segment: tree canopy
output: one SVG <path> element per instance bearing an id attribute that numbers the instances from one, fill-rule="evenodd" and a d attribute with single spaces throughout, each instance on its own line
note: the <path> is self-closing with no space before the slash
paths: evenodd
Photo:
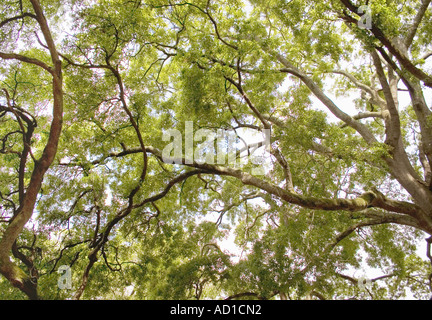
<path id="1" fill-rule="evenodd" d="M 399 299 L 407 297 L 430 299 L 432 288 L 432 110 L 432 32 L 430 0 L 309 0 L 220 0 L 43 0 L 3 0 L 0 7 L 0 299 Z M 70 269 L 70 284 L 61 286 L 64 266 Z"/>

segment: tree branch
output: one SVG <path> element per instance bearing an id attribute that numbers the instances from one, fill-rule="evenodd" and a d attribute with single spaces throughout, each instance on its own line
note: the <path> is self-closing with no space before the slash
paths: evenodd
<path id="1" fill-rule="evenodd" d="M 431 2 L 431 0 L 423 0 L 419 9 L 418 10 L 413 22 L 410 27 L 404 41 L 405 47 L 408 48 L 410 47 L 412 43 L 419 26 L 423 19 L 428 7 Z"/>
<path id="2" fill-rule="evenodd" d="M 432 88 L 432 77 L 426 73 L 422 70 L 416 67 L 406 55 L 402 52 L 398 46 L 385 36 L 381 29 L 380 29 L 373 23 L 370 30 L 375 37 L 377 39 L 385 46 L 392 55 L 396 57 L 396 58 L 405 69 L 420 80 L 424 82 L 425 85 Z M 352 12 L 358 15 L 358 7 L 349 0 L 339 0 Z M 345 15 L 344 19 L 348 22 L 355 24 L 359 21 L 346 14 Z"/>
<path id="3" fill-rule="evenodd" d="M 344 112 L 328 97 L 324 93 L 318 85 L 309 77 L 302 71 L 298 69 L 293 65 L 279 53 L 272 53 L 281 64 L 285 67 L 282 71 L 283 72 L 291 74 L 299 78 L 324 105 L 338 118 L 349 126 L 356 130 L 363 138 L 368 144 L 371 144 L 377 142 L 377 140 L 366 126 L 355 120 L 350 116 Z"/>
<path id="4" fill-rule="evenodd" d="M 0 28 L 1 28 L 7 24 L 14 21 L 18 20 L 23 19 L 26 17 L 30 17 L 31 18 L 36 19 L 36 16 L 34 14 L 30 13 L 23 13 L 23 14 L 10 18 L 8 18 L 0 22 Z"/>
<path id="5" fill-rule="evenodd" d="M 36 286 L 32 279 L 10 260 L 10 252 L 14 243 L 22 231 L 25 225 L 32 216 L 37 197 L 41 187 L 44 176 L 46 172 L 52 163 L 57 151 L 58 143 L 62 127 L 63 115 L 63 99 L 62 76 L 61 62 L 57 53 L 54 42 L 41 6 L 39 0 L 30 0 L 36 15 L 36 18 L 49 48 L 54 67 L 53 69 L 48 67 L 43 63 L 37 60 L 14 54 L 0 54 L 0 57 L 7 59 L 16 59 L 37 65 L 49 72 L 52 76 L 53 108 L 53 114 L 49 136 L 41 157 L 35 164 L 24 198 L 16 212 L 15 216 L 7 227 L 0 241 L 0 271 L 14 286 L 18 288 L 26 294 L 32 299 L 39 299 Z"/>
<path id="6" fill-rule="evenodd" d="M 181 164 L 200 170 L 204 173 L 235 177 L 245 184 L 256 187 L 285 201 L 303 207 L 313 209 L 335 211 L 333 210 L 360 211 L 372 207 L 382 208 L 382 209 L 415 217 L 420 209 L 416 204 L 408 202 L 393 200 L 385 198 L 381 193 L 376 190 L 366 192 L 358 198 L 352 199 L 344 199 L 340 198 L 334 199 L 317 198 L 317 197 L 303 195 L 283 189 L 262 179 L 258 178 L 240 170 L 222 166 L 204 163 L 196 163 L 198 162 L 188 163 L 184 157 L 178 159 L 172 158 L 164 159 L 160 150 L 151 146 L 146 146 L 146 152 L 151 153 L 162 162 Z M 110 156 L 116 157 L 143 152 L 139 147 L 135 149 L 128 149 L 118 153 L 111 153 Z M 108 157 L 103 158 L 95 161 L 99 163 Z"/>
<path id="7" fill-rule="evenodd" d="M 134 209 L 144 206 L 145 204 L 152 203 L 166 196 L 172 187 L 176 184 L 192 176 L 204 172 L 201 170 L 192 170 L 179 175 L 167 183 L 165 189 L 161 192 L 153 196 L 147 198 L 139 203 L 135 204 L 129 202 L 128 206 L 117 213 L 115 217 L 108 222 L 99 236 L 97 242 L 90 245 L 93 249 L 88 256 L 89 261 L 83 274 L 81 284 L 74 296 L 74 300 L 79 300 L 81 297 L 87 285 L 91 269 L 97 260 L 97 256 L 100 251 L 107 242 L 112 229 L 123 219 L 129 215 L 132 211 Z M 130 194 L 128 198 L 130 199 Z"/>
<path id="8" fill-rule="evenodd" d="M 0 52 L 0 58 L 7 60 L 16 60 L 38 66 L 44 69 L 50 73 L 53 74 L 54 70 L 49 66 L 43 62 L 37 59 L 25 56 L 20 54 Z"/>
<path id="9" fill-rule="evenodd" d="M 388 82 L 386 76 L 382 67 L 381 61 L 376 51 L 374 49 L 371 53 L 378 76 L 380 82 L 382 87 L 386 102 L 386 113 L 384 113 L 384 119 L 386 122 L 386 143 L 394 148 L 397 148 L 401 136 L 400 121 L 399 114 L 397 108 L 395 104 L 395 97 L 394 97 Z"/>

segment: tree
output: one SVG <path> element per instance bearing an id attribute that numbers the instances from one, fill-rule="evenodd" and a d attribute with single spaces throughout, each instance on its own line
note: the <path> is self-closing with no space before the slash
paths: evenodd
<path id="1" fill-rule="evenodd" d="M 3 96 L 0 102 L 1 199 L 0 286 L 5 297 L 40 299 L 93 298 L 173 299 L 234 298 L 284 299 L 397 298 L 405 296 L 408 287 L 417 298 L 428 298 L 431 289 L 432 195 L 432 129 L 428 99 L 432 85 L 430 66 L 430 1 L 372 1 L 368 4 L 343 0 L 315 1 L 178 1 L 70 0 L 58 1 L 3 1 L 0 28 L 2 42 L 0 53 Z M 366 266 L 379 269 L 383 275 L 372 278 L 370 287 L 361 286 L 358 274 L 349 274 L 352 268 L 360 270 Z M 231 231 L 244 254 L 238 261 L 221 247 L 221 242 Z M 56 285 L 61 264 L 71 267 L 73 290 L 63 290 Z M 181 149 L 171 148 L 176 159 L 165 157 L 172 128 L 181 139 Z M 426 236 L 427 261 L 418 256 L 416 245 Z"/>

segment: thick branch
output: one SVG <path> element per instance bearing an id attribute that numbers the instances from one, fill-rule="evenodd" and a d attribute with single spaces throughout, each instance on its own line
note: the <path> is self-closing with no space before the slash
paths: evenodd
<path id="1" fill-rule="evenodd" d="M 179 159 L 173 158 L 163 158 L 160 150 L 151 146 L 146 146 L 146 152 L 150 153 L 157 157 L 161 162 L 181 164 L 201 170 L 205 173 L 229 176 L 235 177 L 247 185 L 254 186 L 287 202 L 307 208 L 319 210 L 334 210 L 361 211 L 370 207 L 378 207 L 390 211 L 415 217 L 420 209 L 417 205 L 408 202 L 392 200 L 385 198 L 379 191 L 369 191 L 357 198 L 353 199 L 331 199 L 319 198 L 300 194 L 283 189 L 266 181 L 241 170 L 205 163 L 202 164 L 194 162 L 191 164 L 184 158 Z M 95 161 L 100 163 L 109 157 L 118 157 L 143 152 L 139 147 L 135 149 L 130 149 L 117 153 L 112 153 L 108 156 Z"/>
<path id="2" fill-rule="evenodd" d="M 18 20 L 23 19 L 26 17 L 30 17 L 31 18 L 36 19 L 36 16 L 34 14 L 30 13 L 23 13 L 23 14 L 10 18 L 8 18 L 0 22 L 0 28 L 1 28 L 7 24 L 14 21 Z"/>
<path id="3" fill-rule="evenodd" d="M 417 13 L 412 24 L 409 29 L 404 42 L 406 48 L 410 47 L 412 43 L 419 26 L 423 19 L 428 7 L 431 2 L 431 0 L 423 0 L 421 5 L 417 12 Z"/>
<path id="4" fill-rule="evenodd" d="M 380 82 L 382 87 L 386 102 L 386 113 L 384 118 L 386 122 L 386 143 L 395 148 L 396 148 L 399 142 L 401 136 L 400 121 L 399 114 L 395 102 L 395 98 L 392 93 L 390 86 L 388 82 L 382 66 L 381 61 L 376 51 L 372 51 L 371 53 L 378 76 Z"/>
<path id="5" fill-rule="evenodd" d="M 286 185 L 285 186 L 286 189 L 291 192 L 294 192 L 294 189 L 292 176 L 289 164 L 278 148 L 275 148 L 272 152 L 273 156 L 274 155 L 278 162 L 282 167 L 284 172 L 285 180 Z"/>
<path id="6" fill-rule="evenodd" d="M 420 80 L 424 82 L 425 85 L 432 88 L 432 77 L 426 73 L 422 70 L 416 67 L 411 61 L 401 50 L 398 46 L 385 36 L 381 29 L 380 29 L 373 23 L 370 30 L 377 40 L 378 39 L 387 49 L 400 63 L 405 69 Z M 358 13 L 358 7 L 349 0 L 340 0 L 350 11 L 356 14 Z M 346 15 L 345 18 L 348 22 L 356 24 L 358 21 L 350 16 Z"/>
<path id="7" fill-rule="evenodd" d="M 43 62 L 37 59 L 25 56 L 20 54 L 0 52 L 0 58 L 7 60 L 16 60 L 27 63 L 35 65 L 40 67 L 52 74 L 53 73 L 53 69 L 49 66 Z"/>
<path id="8" fill-rule="evenodd" d="M 432 126 L 430 123 L 429 119 L 431 115 L 431 111 L 427 105 L 420 83 L 416 78 L 412 81 L 404 78 L 402 80 L 408 89 L 412 103 L 413 108 L 415 112 L 420 128 L 421 136 L 421 145 L 419 149 L 423 152 L 429 166 L 432 166 Z"/>
<path id="9" fill-rule="evenodd" d="M 35 299 L 37 298 L 36 286 L 32 283 L 30 278 L 10 260 L 10 253 L 13 245 L 27 222 L 32 216 L 37 196 L 40 190 L 43 178 L 46 172 L 52 163 L 57 151 L 58 143 L 62 127 L 63 113 L 63 102 L 61 62 L 58 55 L 45 17 L 42 10 L 39 0 L 30 0 L 36 15 L 37 20 L 50 50 L 51 58 L 53 62 L 54 69 L 49 68 L 44 64 L 31 59 L 24 58 L 25 62 L 29 62 L 38 65 L 52 74 L 53 106 L 53 114 L 49 136 L 41 157 L 35 164 L 26 193 L 17 211 L 15 216 L 5 231 L 0 241 L 0 272 L 15 286 L 27 294 L 30 298 Z M 5 55 L 9 58 L 20 58 L 23 56 Z"/>
<path id="10" fill-rule="evenodd" d="M 302 71 L 298 69 L 294 66 L 286 59 L 280 54 L 276 53 L 275 55 L 278 61 L 285 67 L 282 71 L 293 75 L 299 78 L 324 105 L 338 118 L 349 126 L 356 130 L 363 138 L 369 145 L 377 141 L 376 139 L 367 127 L 361 123 L 355 120 L 350 116 L 344 112 L 327 96 L 315 82 Z"/>

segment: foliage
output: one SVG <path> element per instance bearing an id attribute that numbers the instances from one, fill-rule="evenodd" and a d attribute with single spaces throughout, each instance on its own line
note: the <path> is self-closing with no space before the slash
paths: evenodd
<path id="1" fill-rule="evenodd" d="M 429 298 L 431 289 L 432 183 L 431 77 L 431 50 L 430 1 L 370 1 L 372 28 L 360 28 L 358 22 L 362 17 L 358 10 L 364 1 L 242 0 L 204 1 L 45 0 L 3 1 L 0 7 L 0 78 L 2 93 L 0 100 L 0 299 L 246 299 L 378 299 Z M 168 142 L 161 137 L 174 128 L 182 134 L 183 157 L 187 141 L 186 121 L 193 122 L 193 129 L 224 130 L 235 137 L 236 161 L 221 163 L 169 163 L 161 155 Z M 72 290 L 60 289 L 58 268 L 63 265 L 72 267 Z M 271 129 L 270 144 L 255 151 L 251 141 L 260 143 L 266 129 Z M 263 162 L 257 163 L 252 156 L 260 152 L 265 155 Z M 363 275 L 372 281 L 368 287 L 359 285 Z"/>

